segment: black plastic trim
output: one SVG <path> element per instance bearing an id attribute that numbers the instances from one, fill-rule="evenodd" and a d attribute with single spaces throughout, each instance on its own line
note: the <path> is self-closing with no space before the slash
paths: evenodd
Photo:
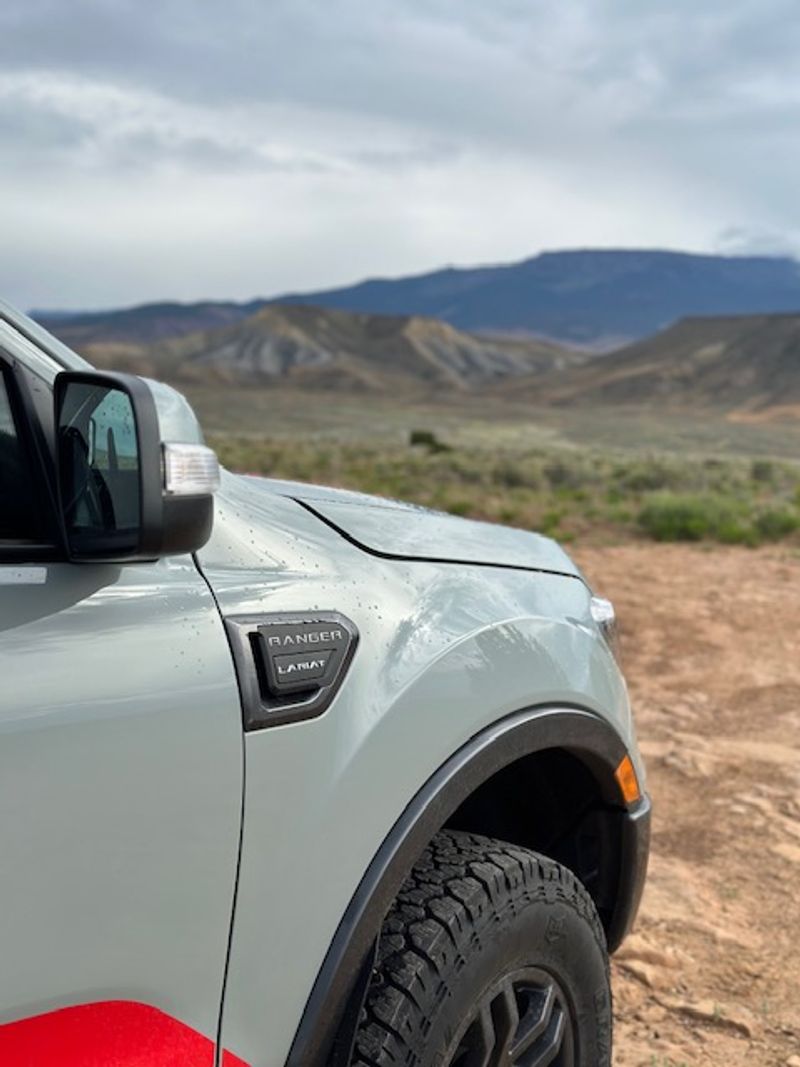
<path id="1" fill-rule="evenodd" d="M 346 909 L 323 962 L 305 1008 L 286 1063 L 286 1067 L 325 1067 L 352 993 L 385 914 L 410 869 L 431 838 L 474 790 L 498 771 L 523 756 L 551 748 L 563 748 L 580 758 L 592 771 L 605 801 L 618 807 L 628 827 L 623 834 L 623 851 L 619 890 L 609 929 L 615 937 L 631 927 L 644 881 L 648 844 L 649 803 L 628 813 L 623 810 L 613 773 L 627 752 L 623 741 L 608 722 L 584 708 L 536 708 L 518 712 L 492 725 L 468 741 L 420 789 L 398 819 L 374 857 Z M 619 942 L 610 939 L 609 948 L 615 948 Z"/>
<path id="2" fill-rule="evenodd" d="M 240 689 L 244 729 L 249 732 L 283 724 L 311 719 L 323 714 L 331 704 L 345 677 L 358 645 L 359 635 L 356 625 L 340 613 L 333 611 L 310 611 L 225 617 L 224 621 L 233 656 Z M 311 623 L 322 623 L 341 628 L 348 636 L 346 648 L 336 671 L 326 684 L 312 689 L 306 694 L 288 695 L 283 699 L 274 696 L 270 698 L 265 694 L 263 680 L 260 676 L 260 666 L 254 654 L 252 638 L 257 637 L 261 626 Z"/>
<path id="3" fill-rule="evenodd" d="M 477 566 L 497 569 L 548 574 L 580 581 L 585 586 L 585 580 L 581 575 L 565 571 L 539 567 L 475 560 L 454 559 L 445 557 L 414 555 L 412 556 L 381 551 L 363 543 L 323 514 L 302 498 L 292 497 L 295 502 L 355 547 L 374 557 L 391 561 L 414 562 L 467 566 Z"/>
<path id="4" fill-rule="evenodd" d="M 636 918 L 645 886 L 649 855 L 652 805 L 649 796 L 643 795 L 639 801 L 625 812 L 622 818 L 620 865 L 615 908 L 606 935 L 610 953 L 614 952 L 621 944 L 630 931 Z"/>

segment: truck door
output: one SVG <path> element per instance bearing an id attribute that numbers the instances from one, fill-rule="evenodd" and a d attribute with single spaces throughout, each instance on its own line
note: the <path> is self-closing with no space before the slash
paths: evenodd
<path id="1" fill-rule="evenodd" d="M 0 1063 L 18 1067 L 213 1067 L 239 846 L 242 793 L 242 739 L 239 700 L 228 646 L 215 604 L 191 557 L 124 565 L 73 564 L 60 560 L 42 521 L 38 498 L 44 482 L 21 411 L 22 396 L 9 363 L 0 362 Z"/>

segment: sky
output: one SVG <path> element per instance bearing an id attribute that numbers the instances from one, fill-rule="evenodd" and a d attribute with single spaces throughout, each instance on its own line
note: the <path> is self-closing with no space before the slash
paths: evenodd
<path id="1" fill-rule="evenodd" d="M 103 308 L 160 299 L 241 299 L 344 284 L 370 276 L 398 276 L 443 266 L 516 261 L 549 249 L 584 247 L 655 247 L 729 253 L 800 254 L 800 6 L 793 0 L 351 0 L 2 0 L 0 7 L 0 295 L 23 308 Z"/>

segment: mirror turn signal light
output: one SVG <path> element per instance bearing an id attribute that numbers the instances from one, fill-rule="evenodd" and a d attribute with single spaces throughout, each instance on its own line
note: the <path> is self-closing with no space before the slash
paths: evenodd
<path id="1" fill-rule="evenodd" d="M 220 483 L 220 469 L 216 454 L 209 448 L 200 444 L 167 443 L 163 445 L 163 464 L 164 488 L 167 494 L 178 496 L 209 495 L 218 491 Z"/>
<path id="2" fill-rule="evenodd" d="M 616 769 L 614 776 L 626 805 L 630 806 L 641 798 L 641 792 L 636 773 L 630 756 L 626 755 L 621 761 Z"/>

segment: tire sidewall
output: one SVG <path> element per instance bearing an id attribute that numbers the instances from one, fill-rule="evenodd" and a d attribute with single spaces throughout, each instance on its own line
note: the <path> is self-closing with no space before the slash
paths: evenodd
<path id="1" fill-rule="evenodd" d="M 427 1067 L 440 1067 L 447 1063 L 455 1041 L 463 1031 L 476 1006 L 504 976 L 527 967 L 535 967 L 548 973 L 559 985 L 567 1002 L 575 1039 L 575 1060 L 577 1067 L 609 1067 L 611 1060 L 611 1002 L 606 951 L 598 942 L 590 925 L 575 909 L 562 903 L 534 900 L 519 909 L 505 908 L 502 919 L 492 910 L 476 924 L 477 944 L 458 970 L 454 968 L 447 977 L 447 988 L 431 1026 L 426 1043 L 429 1053 L 420 1060 Z"/>

